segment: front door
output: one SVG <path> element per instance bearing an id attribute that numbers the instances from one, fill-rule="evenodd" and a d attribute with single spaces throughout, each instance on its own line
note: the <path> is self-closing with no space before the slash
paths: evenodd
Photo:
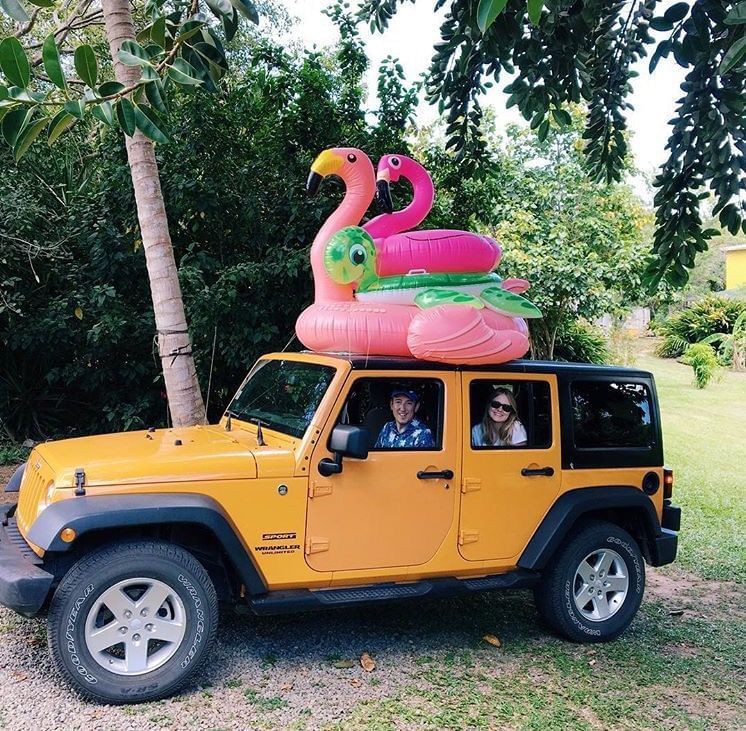
<path id="1" fill-rule="evenodd" d="M 427 377 L 392 376 L 391 372 L 366 371 L 359 374 L 353 373 L 339 400 L 336 414 L 327 425 L 312 456 L 307 519 L 306 561 L 317 571 L 342 571 L 423 565 L 434 556 L 453 524 L 459 484 L 459 420 L 457 416 L 457 381 L 455 372 L 427 372 Z M 371 450 L 366 460 L 344 459 L 342 473 L 324 478 L 318 471 L 319 460 L 331 456 L 327 446 L 332 428 L 338 423 L 366 426 L 371 434 Z"/>
<path id="2" fill-rule="evenodd" d="M 561 457 L 556 377 L 530 374 L 464 373 L 462 382 L 464 451 L 459 532 L 459 550 L 463 558 L 473 561 L 507 559 L 517 559 L 558 494 L 561 478 Z"/>

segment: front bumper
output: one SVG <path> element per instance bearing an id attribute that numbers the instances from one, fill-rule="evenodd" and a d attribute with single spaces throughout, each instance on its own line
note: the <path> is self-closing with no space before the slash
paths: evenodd
<path id="1" fill-rule="evenodd" d="M 0 507 L 0 604 L 28 617 L 36 615 L 44 604 L 50 590 L 54 577 L 40 566 L 41 560 L 28 546 L 18 530 L 14 516 L 16 504 Z"/>

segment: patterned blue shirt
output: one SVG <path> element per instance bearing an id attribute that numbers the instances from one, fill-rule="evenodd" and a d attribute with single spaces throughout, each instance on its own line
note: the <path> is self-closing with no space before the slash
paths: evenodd
<path id="1" fill-rule="evenodd" d="M 402 449 L 403 448 L 434 448 L 435 444 L 430 430 L 420 421 L 415 418 L 407 424 L 403 432 L 399 432 L 395 421 L 388 422 L 382 427 L 374 448 Z"/>

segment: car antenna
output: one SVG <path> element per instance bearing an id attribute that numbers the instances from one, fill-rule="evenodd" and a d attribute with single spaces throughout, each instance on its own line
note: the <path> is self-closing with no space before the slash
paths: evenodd
<path id="1" fill-rule="evenodd" d="M 256 437 L 258 446 L 266 446 L 263 436 L 261 421 L 257 418 L 255 422 L 257 426 L 257 433 Z"/>

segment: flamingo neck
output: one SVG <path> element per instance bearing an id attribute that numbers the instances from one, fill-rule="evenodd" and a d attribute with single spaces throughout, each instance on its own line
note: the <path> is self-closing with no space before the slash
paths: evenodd
<path id="1" fill-rule="evenodd" d="M 431 178 L 427 171 L 419 164 L 413 163 L 403 165 L 400 175 L 410 181 L 413 189 L 413 198 L 409 205 L 403 209 L 390 214 L 383 214 L 370 221 L 365 227 L 366 231 L 375 239 L 414 229 L 426 218 L 432 207 L 434 199 L 434 186 Z"/>
<path id="2" fill-rule="evenodd" d="M 329 239 L 338 231 L 344 227 L 358 225 L 371 202 L 375 192 L 375 183 L 372 166 L 367 170 L 345 175 L 343 179 L 346 185 L 346 191 L 343 201 L 327 219 L 314 239 L 311 249 L 311 262 L 314 280 L 315 294 L 315 302 L 353 301 L 353 285 L 338 284 L 330 279 L 324 266 L 324 252 Z"/>

